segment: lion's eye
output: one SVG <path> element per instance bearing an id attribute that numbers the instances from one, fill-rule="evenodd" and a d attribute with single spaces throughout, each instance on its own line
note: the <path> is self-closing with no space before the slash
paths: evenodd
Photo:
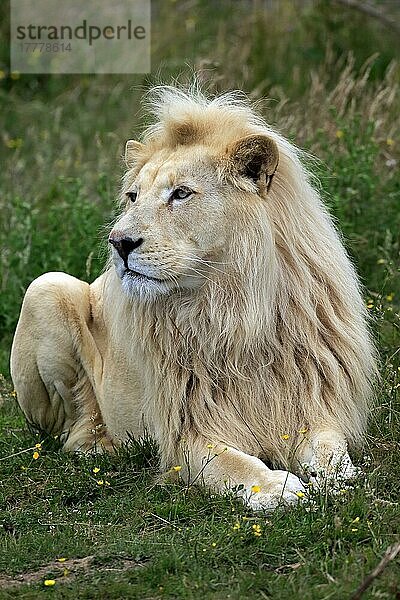
<path id="1" fill-rule="evenodd" d="M 126 196 L 133 202 L 135 202 L 137 198 L 137 192 L 135 191 L 128 191 L 127 193 L 126 191 Z"/>
<path id="2" fill-rule="evenodd" d="M 173 191 L 170 199 L 173 200 L 173 199 L 182 200 L 187 198 L 194 192 L 188 188 L 182 187 L 178 187 Z"/>

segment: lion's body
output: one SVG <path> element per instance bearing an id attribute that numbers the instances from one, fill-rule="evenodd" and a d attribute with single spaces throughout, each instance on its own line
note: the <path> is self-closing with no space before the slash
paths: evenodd
<path id="1" fill-rule="evenodd" d="M 325 468 L 335 454 L 349 463 L 345 443 L 362 440 L 375 364 L 357 277 L 336 231 L 294 148 L 253 114 L 249 107 L 229 97 L 209 102 L 168 89 L 159 96 L 158 123 L 147 131 L 124 180 L 124 192 L 138 180 L 143 200 L 126 209 L 114 228 L 116 247 L 123 235 L 140 236 L 140 252 L 114 253 L 115 264 L 90 286 L 63 274 L 50 274 L 38 279 L 28 290 L 13 346 L 12 373 L 19 400 L 29 420 L 48 431 L 65 434 L 67 449 L 93 446 L 93 435 L 106 444 L 118 444 L 130 434 L 141 436 L 145 429 L 159 442 L 163 468 L 186 462 L 194 474 L 203 469 L 206 483 L 222 490 L 224 478 L 236 483 L 261 481 L 266 488 L 280 471 L 269 471 L 255 456 L 300 473 L 302 463 Z M 279 153 L 279 163 L 264 176 L 250 178 L 234 170 L 247 151 L 250 136 L 267 136 Z M 163 205 L 159 200 L 183 173 L 202 201 Z M 132 284 L 125 271 L 136 267 L 157 280 Z M 247 144 L 234 154 L 232 146 L 243 137 Z M 209 443 L 219 450 L 216 459 L 209 461 Z"/>

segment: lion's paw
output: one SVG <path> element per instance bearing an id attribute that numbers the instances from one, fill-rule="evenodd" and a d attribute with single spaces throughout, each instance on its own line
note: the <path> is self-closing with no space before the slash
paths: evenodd
<path id="1" fill-rule="evenodd" d="M 246 493 L 244 500 L 248 507 L 256 511 L 273 511 L 280 504 L 286 505 L 291 504 L 296 504 L 305 497 L 305 488 L 303 483 L 297 476 L 285 471 L 272 471 L 268 477 L 268 481 L 265 481 L 263 486 L 256 485 L 252 486 L 251 490 Z"/>
<path id="2" fill-rule="evenodd" d="M 308 477 L 310 482 L 318 489 L 325 488 L 329 488 L 332 492 L 343 487 L 343 485 L 350 483 L 362 474 L 362 469 L 353 465 L 348 454 L 345 454 L 344 456 L 324 468 L 317 464 L 310 463 L 303 466 L 304 473 Z"/>

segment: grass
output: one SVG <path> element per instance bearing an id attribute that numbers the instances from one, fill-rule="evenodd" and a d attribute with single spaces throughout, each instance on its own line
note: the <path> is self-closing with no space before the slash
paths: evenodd
<path id="1" fill-rule="evenodd" d="M 2 411 L 1 426 L 9 434 L 1 439 L 3 512 L 2 551 L 0 555 L 0 572 L 10 575 L 36 572 L 42 566 L 39 579 L 12 589 L 0 588 L 0 598 L 41 598 L 50 593 L 63 598 L 245 598 L 254 595 L 270 598 L 291 598 L 294 594 L 308 598 L 345 598 L 375 565 L 387 546 L 395 541 L 394 521 L 398 518 L 397 489 L 387 479 L 385 464 L 365 464 L 368 474 L 363 485 L 348 489 L 337 496 L 316 495 L 314 505 L 305 505 L 289 511 L 279 510 L 270 517 L 248 513 L 234 498 L 213 497 L 205 491 L 176 484 L 159 485 L 155 479 L 156 456 L 149 443 L 122 449 L 116 456 L 81 457 L 54 452 L 43 445 L 37 460 L 33 459 L 34 445 L 41 441 L 28 433 L 14 403 L 10 400 L 6 411 Z M 392 564 L 374 586 L 372 597 L 392 598 L 397 590 L 399 568 Z M 84 573 L 76 566 L 64 576 L 64 563 L 57 564 L 57 558 L 81 558 L 94 557 L 88 573 Z M 56 583 L 52 591 L 44 587 L 44 579 L 54 579 Z M 22 449 L 28 451 L 6 459 Z M 255 535 L 259 524 L 261 536 Z"/>
<path id="2" fill-rule="evenodd" d="M 46 270 L 64 270 L 90 282 L 102 271 L 107 225 L 112 219 L 122 167 L 120 160 L 125 139 L 137 135 L 143 120 L 137 110 L 142 88 L 158 78 L 103 76 L 5 76 L 0 85 L 1 130 L 0 153 L 3 167 L 0 177 L 0 429 L 0 598 L 190 598 L 311 598 L 348 598 L 377 564 L 389 546 L 399 539 L 400 323 L 400 210 L 399 157 L 398 40 L 373 20 L 319 3 L 281 2 L 267 13 L 259 1 L 232 11 L 228 0 L 213 6 L 200 0 L 192 4 L 178 1 L 153 4 L 153 64 L 167 81 L 182 70 L 184 78 L 191 75 L 185 63 L 195 64 L 210 90 L 242 87 L 256 100 L 266 95 L 271 99 L 261 107 L 266 119 L 308 152 L 305 158 L 317 176 L 323 196 L 344 236 L 345 243 L 360 273 L 381 358 L 381 378 L 364 449 L 354 453 L 355 462 L 363 466 L 364 475 L 357 485 L 336 496 L 317 494 L 312 505 L 304 504 L 288 511 L 281 509 L 269 517 L 248 513 L 235 498 L 214 497 L 205 491 L 175 483 L 161 485 L 157 480 L 157 453 L 150 441 L 135 443 L 112 456 L 84 457 L 62 454 L 54 441 L 44 441 L 27 428 L 17 408 L 8 371 L 9 348 L 24 291 L 31 280 Z M 397 598 L 400 592 L 399 564 L 393 560 L 362 598 Z M 55 586 L 44 587 L 44 579 L 55 579 Z"/>

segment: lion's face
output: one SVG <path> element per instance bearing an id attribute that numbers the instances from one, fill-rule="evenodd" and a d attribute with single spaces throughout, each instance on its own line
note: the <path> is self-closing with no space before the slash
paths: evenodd
<path id="1" fill-rule="evenodd" d="M 113 258 L 116 271 L 121 280 L 124 291 L 128 294 L 150 299 L 177 289 L 181 291 L 198 288 L 217 274 L 222 275 L 229 259 L 230 235 L 240 220 L 241 207 L 253 190 L 262 172 L 264 185 L 270 171 L 276 168 L 277 157 L 266 155 L 266 143 L 271 149 L 271 140 L 257 136 L 249 136 L 238 142 L 221 156 L 215 156 L 205 145 L 189 146 L 181 145 L 172 150 L 168 148 L 157 150 L 140 169 L 134 168 L 126 174 L 123 193 L 128 197 L 125 210 L 113 227 L 109 240 L 113 248 Z"/>
<path id="2" fill-rule="evenodd" d="M 199 287 L 208 277 L 207 273 L 216 268 L 220 269 L 226 245 L 235 197 L 234 190 L 218 181 L 216 166 L 203 148 L 189 154 L 186 149 L 181 148 L 173 152 L 160 151 L 142 168 L 136 177 L 127 178 L 125 192 L 127 199 L 125 211 L 116 223 L 110 235 L 110 241 L 113 246 L 113 260 L 124 289 L 127 293 L 151 296 L 177 289 L 187 289 Z M 230 199 L 231 211 L 227 210 Z"/>

